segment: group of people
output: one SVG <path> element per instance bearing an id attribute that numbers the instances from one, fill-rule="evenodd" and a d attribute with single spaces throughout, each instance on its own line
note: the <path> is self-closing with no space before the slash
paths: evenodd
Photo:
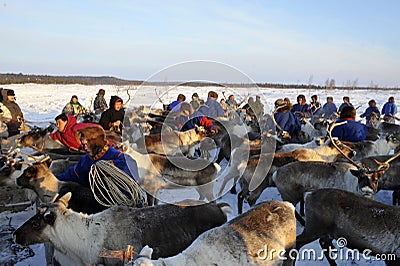
<path id="1" fill-rule="evenodd" d="M 92 165 L 101 160 L 105 160 L 111 162 L 116 167 L 121 170 L 135 182 L 139 184 L 140 180 L 136 161 L 129 156 L 116 149 L 113 144 L 108 142 L 105 130 L 113 130 L 120 134 L 122 127 L 122 123 L 125 113 L 123 106 L 123 100 L 117 96 L 110 96 L 109 108 L 104 98 L 105 90 L 100 88 L 94 101 L 94 110 L 96 114 L 101 114 L 99 124 L 93 123 L 78 123 L 76 116 L 85 113 L 86 109 L 80 104 L 76 95 L 73 95 L 70 102 L 64 107 L 62 113 L 55 118 L 58 131 L 49 135 L 53 139 L 60 142 L 70 149 L 76 151 L 80 151 L 86 154 L 75 165 L 70 167 L 67 171 L 56 176 L 59 180 L 76 182 L 84 186 L 89 187 L 89 175 Z M 145 193 L 141 193 L 142 198 L 136 199 L 135 207 L 142 207 L 146 205 L 146 200 Z M 121 191 L 129 197 L 126 191 Z"/>
<path id="2" fill-rule="evenodd" d="M 185 131 L 194 128 L 195 125 L 202 126 L 207 129 L 209 133 L 216 133 L 211 120 L 213 119 L 227 116 L 230 111 L 236 111 L 246 99 L 242 100 L 239 104 L 235 99 L 235 95 L 231 95 L 226 99 L 224 98 L 218 101 L 219 94 L 214 91 L 209 91 L 207 95 L 207 100 L 205 101 L 201 99 L 197 93 L 193 93 L 190 103 L 186 101 L 186 96 L 182 94 L 178 95 L 176 100 L 172 102 L 168 105 L 168 110 L 179 114 L 178 123 L 178 128 Z M 240 109 L 244 109 L 248 115 L 255 117 L 261 117 L 264 112 L 264 105 L 261 101 L 261 97 L 257 95 L 255 101 L 253 97 L 249 97 L 248 102 Z"/>
<path id="3" fill-rule="evenodd" d="M 356 121 L 356 110 L 350 101 L 348 96 L 343 97 L 343 102 L 338 109 L 333 101 L 333 97 L 327 97 L 327 102 L 322 106 L 318 99 L 317 95 L 311 96 L 311 101 L 308 105 L 304 95 L 298 95 L 296 104 L 292 105 L 288 98 L 275 100 L 274 120 L 278 133 L 287 138 L 292 142 L 296 142 L 296 137 L 299 133 L 301 129 L 301 118 L 306 117 L 314 119 L 318 119 L 322 117 L 328 119 L 335 115 L 339 117 L 336 123 L 346 122 L 339 126 L 335 127 L 332 131 L 332 136 L 337 137 L 341 140 L 355 142 L 365 140 L 367 135 L 368 127 L 374 127 L 379 120 L 382 114 L 384 121 L 392 123 L 396 117 L 397 109 L 393 95 L 388 100 L 384 105 L 380 113 L 376 105 L 376 100 L 369 100 L 369 106 L 364 113 L 359 116 L 366 119 L 366 124 Z"/>
<path id="4" fill-rule="evenodd" d="M 111 96 L 109 108 L 104 98 L 105 93 L 105 89 L 100 89 L 94 101 L 94 109 L 96 114 L 101 114 L 100 120 L 98 124 L 94 123 L 78 123 L 76 117 L 81 114 L 83 114 L 87 110 L 79 103 L 77 95 L 73 95 L 70 102 L 64 107 L 62 113 L 55 118 L 56 124 L 58 130 L 54 133 L 50 134 L 50 137 L 66 146 L 67 147 L 73 150 L 79 150 L 80 144 L 75 137 L 76 134 L 79 129 L 91 126 L 101 127 L 105 130 L 112 130 L 118 133 L 121 133 L 125 111 L 123 107 L 123 99 L 117 96 Z"/>

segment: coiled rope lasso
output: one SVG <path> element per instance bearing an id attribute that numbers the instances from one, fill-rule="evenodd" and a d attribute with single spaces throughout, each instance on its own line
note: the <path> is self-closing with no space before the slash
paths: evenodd
<path id="1" fill-rule="evenodd" d="M 102 205 L 109 207 L 117 205 L 131 206 L 133 207 L 138 205 L 141 203 L 142 205 L 146 204 L 146 192 L 141 188 L 139 184 L 128 175 L 108 161 L 100 160 L 91 166 L 89 174 L 89 179 L 90 187 L 96 200 Z M 130 198 L 127 196 L 130 195 Z"/>

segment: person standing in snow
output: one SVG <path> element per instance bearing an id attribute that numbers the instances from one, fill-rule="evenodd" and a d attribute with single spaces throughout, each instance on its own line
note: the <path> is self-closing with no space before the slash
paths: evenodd
<path id="1" fill-rule="evenodd" d="M 3 105 L 8 109 L 6 110 L 1 110 L 6 114 L 7 112 L 8 116 L 4 117 L 4 121 L 8 128 L 8 133 L 9 137 L 12 136 L 16 135 L 20 133 L 20 128 L 23 121 L 23 114 L 19 106 L 15 101 L 15 95 L 14 90 L 7 90 L 6 95 L 3 100 Z"/>

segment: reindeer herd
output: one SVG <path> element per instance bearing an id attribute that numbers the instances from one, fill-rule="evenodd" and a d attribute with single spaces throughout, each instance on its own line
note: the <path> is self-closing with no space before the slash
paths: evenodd
<path id="1" fill-rule="evenodd" d="M 294 264 L 296 259 L 284 259 L 280 256 L 266 258 L 260 251 L 265 245 L 287 255 L 290 250 L 297 249 L 317 239 L 324 250 L 332 246 L 335 238 L 346 237 L 349 248 L 371 250 L 373 254 L 395 254 L 396 259 L 400 259 L 400 207 L 385 205 L 374 200 L 374 195 L 380 190 L 393 190 L 393 205 L 400 202 L 400 160 L 397 155 L 400 148 L 400 126 L 379 121 L 377 138 L 357 143 L 345 143 L 331 137 L 326 127 L 314 127 L 308 120 L 303 123 L 306 137 L 302 143 L 287 144 L 272 132 L 264 132 L 261 125 L 268 123 L 269 115 L 258 117 L 257 121 L 232 115 L 230 119 L 212 119 L 216 133 L 210 135 L 200 127 L 182 133 L 178 130 L 174 114 L 141 106 L 126 114 L 122 139 L 110 132 L 107 137 L 121 150 L 137 161 L 142 186 L 148 194 L 148 207 L 138 209 L 120 206 L 108 208 L 98 203 L 90 189 L 74 183 L 58 181 L 55 175 L 64 171 L 83 155 L 69 150 L 47 136 L 51 128 L 43 129 L 35 128 L 11 141 L 10 149 L 4 151 L 0 163 L 1 186 L 17 186 L 32 190 L 37 194 L 37 213 L 17 229 L 13 235 L 17 244 L 26 245 L 50 243 L 55 252 L 48 257 L 49 263 L 57 262 L 63 265 L 131 265 L 132 261 L 136 265 L 267 265 Z M 159 203 L 160 190 L 193 189 L 198 192 L 198 200 L 180 200 L 177 204 Z M 227 214 L 233 210 L 224 202 L 226 192 L 235 193 L 238 186 L 237 207 L 239 216 L 227 222 Z M 267 187 L 277 188 L 282 201 L 256 202 Z M 296 237 L 296 219 L 305 229 Z M 128 258 L 123 251 L 130 244 L 134 251 Z M 337 263 L 326 253 L 326 260 L 333 266 Z M 243 203 L 250 204 L 250 209 L 243 214 Z M 13 140 L 18 147 L 12 149 Z M 400 262 L 387 261 L 388 265 Z"/>

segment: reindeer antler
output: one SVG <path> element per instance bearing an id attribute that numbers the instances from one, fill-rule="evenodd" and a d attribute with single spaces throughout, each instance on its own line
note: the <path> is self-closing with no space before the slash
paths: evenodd
<path id="1" fill-rule="evenodd" d="M 361 168 L 359 164 L 358 164 L 353 160 L 349 157 L 341 150 L 333 139 L 332 134 L 333 129 L 338 126 L 342 125 L 347 124 L 347 121 L 343 121 L 345 122 L 335 123 L 333 123 L 329 129 L 329 125 L 327 125 L 327 129 L 328 135 L 331 141 L 334 146 L 348 161 L 359 169 Z"/>
<path id="2" fill-rule="evenodd" d="M 378 170 L 382 170 L 380 169 L 385 168 L 386 171 L 390 166 L 390 162 L 391 162 L 396 159 L 400 156 L 400 152 L 399 152 L 384 162 L 383 163 L 378 161 L 379 160 L 374 159 L 374 160 L 379 166 L 378 165 Z"/>
<path id="3" fill-rule="evenodd" d="M 130 89 L 129 87 L 126 91 L 128 96 L 128 100 L 125 102 L 125 106 L 127 106 L 128 102 L 131 100 L 131 96 L 129 92 L 129 88 Z"/>

